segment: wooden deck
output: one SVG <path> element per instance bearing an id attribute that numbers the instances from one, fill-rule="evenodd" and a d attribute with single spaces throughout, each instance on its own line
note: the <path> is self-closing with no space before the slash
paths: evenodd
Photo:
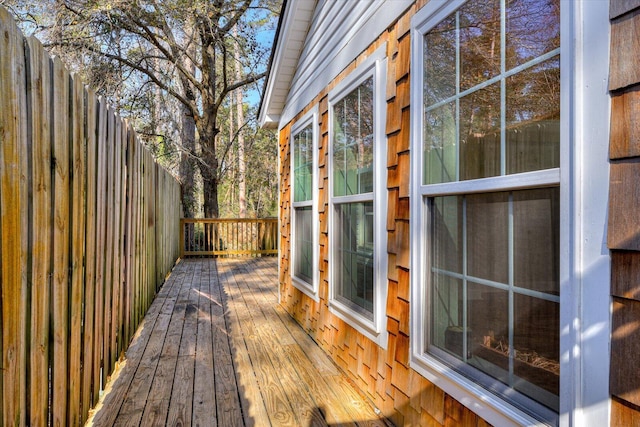
<path id="1" fill-rule="evenodd" d="M 175 268 L 156 298 L 135 337 L 88 425 L 105 426 L 119 425 L 134 426 L 191 425 L 195 426 L 270 425 L 304 426 L 349 425 L 387 425 L 376 414 L 372 406 L 358 394 L 329 358 L 277 303 L 277 258 L 253 258 L 249 259 L 211 259 L 183 260 Z"/>

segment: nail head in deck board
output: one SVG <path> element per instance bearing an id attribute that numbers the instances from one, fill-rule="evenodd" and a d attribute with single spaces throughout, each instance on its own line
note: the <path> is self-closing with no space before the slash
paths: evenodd
<path id="1" fill-rule="evenodd" d="M 640 8 L 640 0 L 610 0 L 609 18 L 613 19 L 625 14 L 638 8 Z"/>
<path id="2" fill-rule="evenodd" d="M 640 180 L 640 158 L 611 162 L 610 181 L 608 236 L 607 244 L 610 249 L 635 250 L 640 250 L 640 219 L 635 213 L 640 212 L 640 186 L 637 185 Z"/>
<path id="3" fill-rule="evenodd" d="M 610 382 L 610 393 L 637 406 L 640 406 L 640 372 L 635 364 L 627 362 L 635 359 L 640 352 L 640 302 L 614 297 L 613 304 L 611 343 Z"/>
<path id="4" fill-rule="evenodd" d="M 640 85 L 636 85 L 622 92 L 614 94 L 611 99 L 611 121 L 610 144 L 610 159 L 617 159 L 640 156 Z"/>
<path id="5" fill-rule="evenodd" d="M 609 78 L 609 90 L 613 91 L 634 85 L 640 82 L 640 8 L 630 13 L 612 21 L 611 32 L 610 77 Z"/>

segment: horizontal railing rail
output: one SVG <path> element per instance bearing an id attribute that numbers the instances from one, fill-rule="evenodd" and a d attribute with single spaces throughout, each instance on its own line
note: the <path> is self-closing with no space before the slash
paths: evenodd
<path id="1" fill-rule="evenodd" d="M 181 218 L 180 237 L 181 257 L 208 256 L 220 257 L 265 256 L 276 255 L 278 251 L 277 242 L 277 218 L 243 219 L 237 218 L 211 219 Z"/>

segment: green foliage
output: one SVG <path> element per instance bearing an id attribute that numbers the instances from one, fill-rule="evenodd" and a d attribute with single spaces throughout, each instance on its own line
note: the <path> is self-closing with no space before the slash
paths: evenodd
<path id="1" fill-rule="evenodd" d="M 51 52 L 60 56 L 72 71 L 79 73 L 101 96 L 105 97 L 120 116 L 127 118 L 160 163 L 169 168 L 183 183 L 185 199 L 203 201 L 206 216 L 219 216 L 217 194 L 224 194 L 217 185 L 231 185 L 228 175 L 236 172 L 237 137 L 229 132 L 229 98 L 236 91 L 254 87 L 265 74 L 278 11 L 282 0 L 166 0 L 159 2 L 151 0 L 44 0 L 37 2 L 18 0 L 0 0 L 1 4 L 12 10 L 26 33 L 36 35 Z M 275 206 L 275 201 L 265 202 L 266 191 L 260 194 L 247 182 L 254 211 L 265 212 L 264 206 Z M 264 159 L 271 157 L 253 149 L 247 149 L 247 163 L 254 167 L 252 154 Z M 259 135 L 254 124 L 242 125 L 247 135 Z M 236 74 L 236 50 L 239 50 L 240 75 Z M 204 194 L 186 194 L 201 188 Z M 260 143 L 269 138 L 259 136 Z"/>

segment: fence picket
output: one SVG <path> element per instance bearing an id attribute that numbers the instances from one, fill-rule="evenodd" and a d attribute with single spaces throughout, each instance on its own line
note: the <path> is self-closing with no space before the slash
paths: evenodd
<path id="1" fill-rule="evenodd" d="M 58 58 L 54 58 L 53 63 L 52 125 L 53 139 L 52 156 L 54 160 L 53 190 L 54 198 L 53 214 L 54 218 L 53 245 L 53 290 L 52 294 L 53 302 L 53 364 L 52 375 L 56 380 L 53 385 L 53 425 L 65 425 L 67 421 L 67 402 L 68 378 L 67 374 L 69 330 L 68 324 L 69 320 L 68 312 L 69 304 L 69 247 L 70 243 L 69 222 L 70 217 L 69 182 L 70 165 L 69 160 L 69 119 L 68 115 L 69 95 L 69 74 Z"/>
<path id="2" fill-rule="evenodd" d="M 0 264 L 0 284 L 2 292 L 2 320 L 0 328 L 3 332 L 1 353 L 2 359 L 2 376 L 1 383 L 3 403 L 2 416 L 4 425 L 24 425 L 26 405 L 26 370 L 27 254 L 28 233 L 27 228 L 27 168 L 26 99 L 24 49 L 24 40 L 7 12 L 0 10 L 0 29 L 3 36 L 0 42 L 0 108 Z"/>
<path id="3" fill-rule="evenodd" d="M 150 153 L 140 145 L 133 130 L 76 77 L 72 77 L 58 58 L 51 59 L 36 39 L 25 40 L 8 12 L 0 7 L 0 128 L 0 358 L 0 425 L 82 425 L 147 309 L 159 286 L 179 255 L 180 188 L 177 181 L 155 163 Z"/>
<path id="4" fill-rule="evenodd" d="M 48 377 L 49 373 L 49 310 L 51 287 L 51 235 L 52 231 L 51 210 L 51 134 L 49 125 L 51 100 L 50 85 L 50 59 L 39 42 L 31 38 L 27 40 L 28 62 L 27 98 L 28 110 L 31 115 L 30 125 L 31 155 L 32 228 L 31 289 L 31 302 L 30 376 L 29 380 L 30 396 L 30 417 L 33 425 L 46 425 L 48 421 L 49 403 Z"/>

